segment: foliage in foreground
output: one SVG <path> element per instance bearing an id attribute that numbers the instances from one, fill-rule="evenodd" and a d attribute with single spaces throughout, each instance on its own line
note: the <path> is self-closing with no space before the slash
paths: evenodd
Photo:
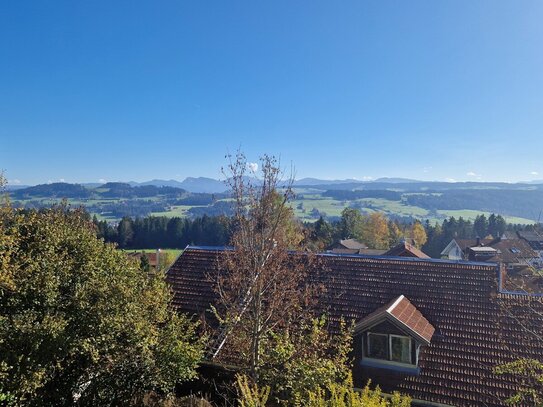
<path id="1" fill-rule="evenodd" d="M 270 392 L 270 387 L 268 386 L 259 387 L 257 384 L 251 383 L 249 378 L 244 375 L 238 375 L 236 378 L 236 386 L 239 397 L 238 400 L 240 407 L 262 407 L 266 406 Z"/>
<path id="2" fill-rule="evenodd" d="M 408 407 L 412 404 L 409 396 L 403 396 L 396 392 L 389 398 L 382 395 L 379 386 L 372 390 L 370 381 L 361 391 L 354 390 L 351 374 L 349 374 L 344 382 L 338 383 L 331 382 L 325 385 L 316 387 L 313 391 L 309 391 L 305 397 L 292 400 L 287 405 L 294 405 L 310 407 Z M 249 380 L 246 376 L 238 376 L 237 380 L 238 400 L 240 407 L 263 407 L 267 405 L 268 397 L 270 389 L 267 385 L 262 388 L 254 384 L 251 384 Z"/>
<path id="3" fill-rule="evenodd" d="M 511 397 L 505 402 L 509 405 L 519 405 L 527 403 L 536 406 L 543 406 L 543 362 L 533 359 L 520 358 L 512 362 L 497 366 L 494 371 L 498 374 L 512 374 L 521 380 L 522 384 L 518 392 Z"/>
<path id="4" fill-rule="evenodd" d="M 80 213 L 69 211 L 63 206 L 40 212 L 21 212 L 8 207 L 1 208 L 0 231 L 0 387 L 15 405 L 74 405 L 74 401 L 83 406 L 140 404 L 144 394 L 152 389 L 165 396 L 172 391 L 176 382 L 192 378 L 202 353 L 202 344 L 195 340 L 195 324 L 169 310 L 170 294 L 162 275 L 147 276 L 120 251 L 96 238 L 94 228 Z"/>
<path id="5" fill-rule="evenodd" d="M 310 393 L 308 399 L 301 404 L 310 407 L 408 407 L 412 404 L 409 396 L 402 396 L 396 391 L 389 399 L 382 395 L 378 386 L 374 389 L 370 388 L 371 383 L 369 383 L 360 391 L 354 391 L 351 375 L 345 383 L 331 383 L 325 389 L 319 388 L 314 392 Z"/>
<path id="6" fill-rule="evenodd" d="M 288 404 L 293 400 L 300 400 L 307 399 L 310 392 L 322 386 L 326 383 L 343 383 L 350 374 L 350 361 L 349 354 L 351 350 L 352 337 L 349 329 L 342 322 L 339 334 L 333 335 L 329 333 L 326 319 L 322 317 L 308 322 L 301 322 L 298 329 L 276 334 L 267 339 L 264 345 L 267 350 L 263 354 L 263 364 L 259 381 L 260 386 L 268 386 L 271 390 L 271 399 L 277 404 Z"/>

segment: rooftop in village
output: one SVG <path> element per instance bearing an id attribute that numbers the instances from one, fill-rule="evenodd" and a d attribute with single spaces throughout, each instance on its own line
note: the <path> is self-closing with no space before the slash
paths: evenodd
<path id="1" fill-rule="evenodd" d="M 328 316 L 331 331 L 337 329 L 340 320 L 353 321 L 357 328 L 354 340 L 354 359 L 353 375 L 356 386 L 363 387 L 369 378 L 387 393 L 397 390 L 411 395 L 415 400 L 442 405 L 459 406 L 472 406 L 476 405 L 499 406 L 518 389 L 519 381 L 513 377 L 496 375 L 493 370 L 496 365 L 512 361 L 520 357 L 532 357 L 543 362 L 543 341 L 533 337 L 529 332 L 540 332 L 543 325 L 543 296 L 509 292 L 502 288 L 502 273 L 497 263 L 457 261 L 414 257 L 353 255 L 334 253 L 318 254 L 320 266 L 309 274 L 327 288 L 321 298 L 320 311 Z M 181 311 L 213 319 L 210 307 L 216 300 L 213 281 L 222 271 L 220 266 L 225 247 L 188 247 L 166 274 L 174 293 L 173 304 Z"/>

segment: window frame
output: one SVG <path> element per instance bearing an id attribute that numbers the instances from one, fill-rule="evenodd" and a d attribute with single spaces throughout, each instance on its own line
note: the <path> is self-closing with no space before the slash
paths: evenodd
<path id="1" fill-rule="evenodd" d="M 386 343 L 387 359 L 383 359 L 369 356 L 367 357 L 373 359 L 378 360 L 390 360 L 391 353 L 390 355 L 391 349 L 389 335 L 384 333 L 367 332 L 367 354 L 369 355 L 371 352 L 370 339 L 370 335 L 381 336 L 385 336 L 386 338 Z"/>
<path id="2" fill-rule="evenodd" d="M 409 337 L 409 336 L 393 334 L 388 334 L 389 338 L 389 361 L 396 363 L 415 365 L 415 363 L 413 363 L 413 338 Z M 392 349 L 392 338 L 408 339 L 409 341 L 409 362 L 405 362 L 394 360 L 392 358 L 393 354 Z"/>
<path id="3" fill-rule="evenodd" d="M 419 348 L 414 338 L 406 335 L 403 335 L 366 331 L 362 338 L 363 344 L 362 361 L 365 360 L 370 361 L 376 364 L 381 364 L 387 366 L 395 366 L 409 368 L 418 368 L 418 354 Z M 410 361 L 409 363 L 392 360 L 392 339 L 393 337 L 409 339 L 409 349 Z M 370 352 L 370 334 L 373 335 L 386 336 L 387 338 L 388 352 L 387 359 L 382 359 L 369 356 Z M 413 349 L 414 345 L 416 350 L 417 354 L 413 356 Z"/>

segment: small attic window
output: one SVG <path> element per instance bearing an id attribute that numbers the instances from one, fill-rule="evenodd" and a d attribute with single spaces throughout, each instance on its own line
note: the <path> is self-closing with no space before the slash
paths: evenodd
<path id="1" fill-rule="evenodd" d="M 521 251 L 517 248 L 515 247 L 513 247 L 510 249 L 512 253 L 517 254 L 519 254 Z"/>
<path id="2" fill-rule="evenodd" d="M 414 364 L 412 352 L 413 343 L 412 338 L 405 336 L 390 334 L 386 334 L 367 332 L 367 338 L 366 342 L 367 346 L 366 353 L 366 357 L 376 359 L 398 363 L 407 364 Z"/>
<path id="3" fill-rule="evenodd" d="M 389 342 L 388 335 L 386 334 L 368 333 L 367 350 L 367 356 L 372 358 L 388 360 L 390 352 L 389 351 Z"/>

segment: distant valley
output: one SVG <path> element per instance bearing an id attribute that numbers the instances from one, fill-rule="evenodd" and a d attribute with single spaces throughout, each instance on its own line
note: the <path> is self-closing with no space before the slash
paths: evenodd
<path id="1" fill-rule="evenodd" d="M 313 221 L 322 216 L 332 219 L 338 218 L 345 207 L 355 207 L 364 212 L 381 211 L 391 218 L 438 221 L 451 216 L 473 219 L 480 213 L 500 213 L 511 223 L 531 223 L 541 220 L 543 207 L 543 183 L 520 183 L 516 184 L 472 182 L 453 183 L 421 181 L 397 178 L 386 178 L 373 181 L 343 180 L 325 180 L 306 178 L 294 182 L 295 198 L 291 204 L 297 216 L 304 221 Z M 82 206 L 102 220 L 116 221 L 125 216 L 145 216 L 149 215 L 190 217 L 229 214 L 230 208 L 226 183 L 210 178 L 188 178 L 183 181 L 169 180 L 154 180 L 146 182 L 111 182 L 103 184 L 81 184 L 55 183 L 32 186 L 16 186 L 7 188 L 14 205 L 21 207 L 46 207 L 65 199 L 73 206 Z"/>

